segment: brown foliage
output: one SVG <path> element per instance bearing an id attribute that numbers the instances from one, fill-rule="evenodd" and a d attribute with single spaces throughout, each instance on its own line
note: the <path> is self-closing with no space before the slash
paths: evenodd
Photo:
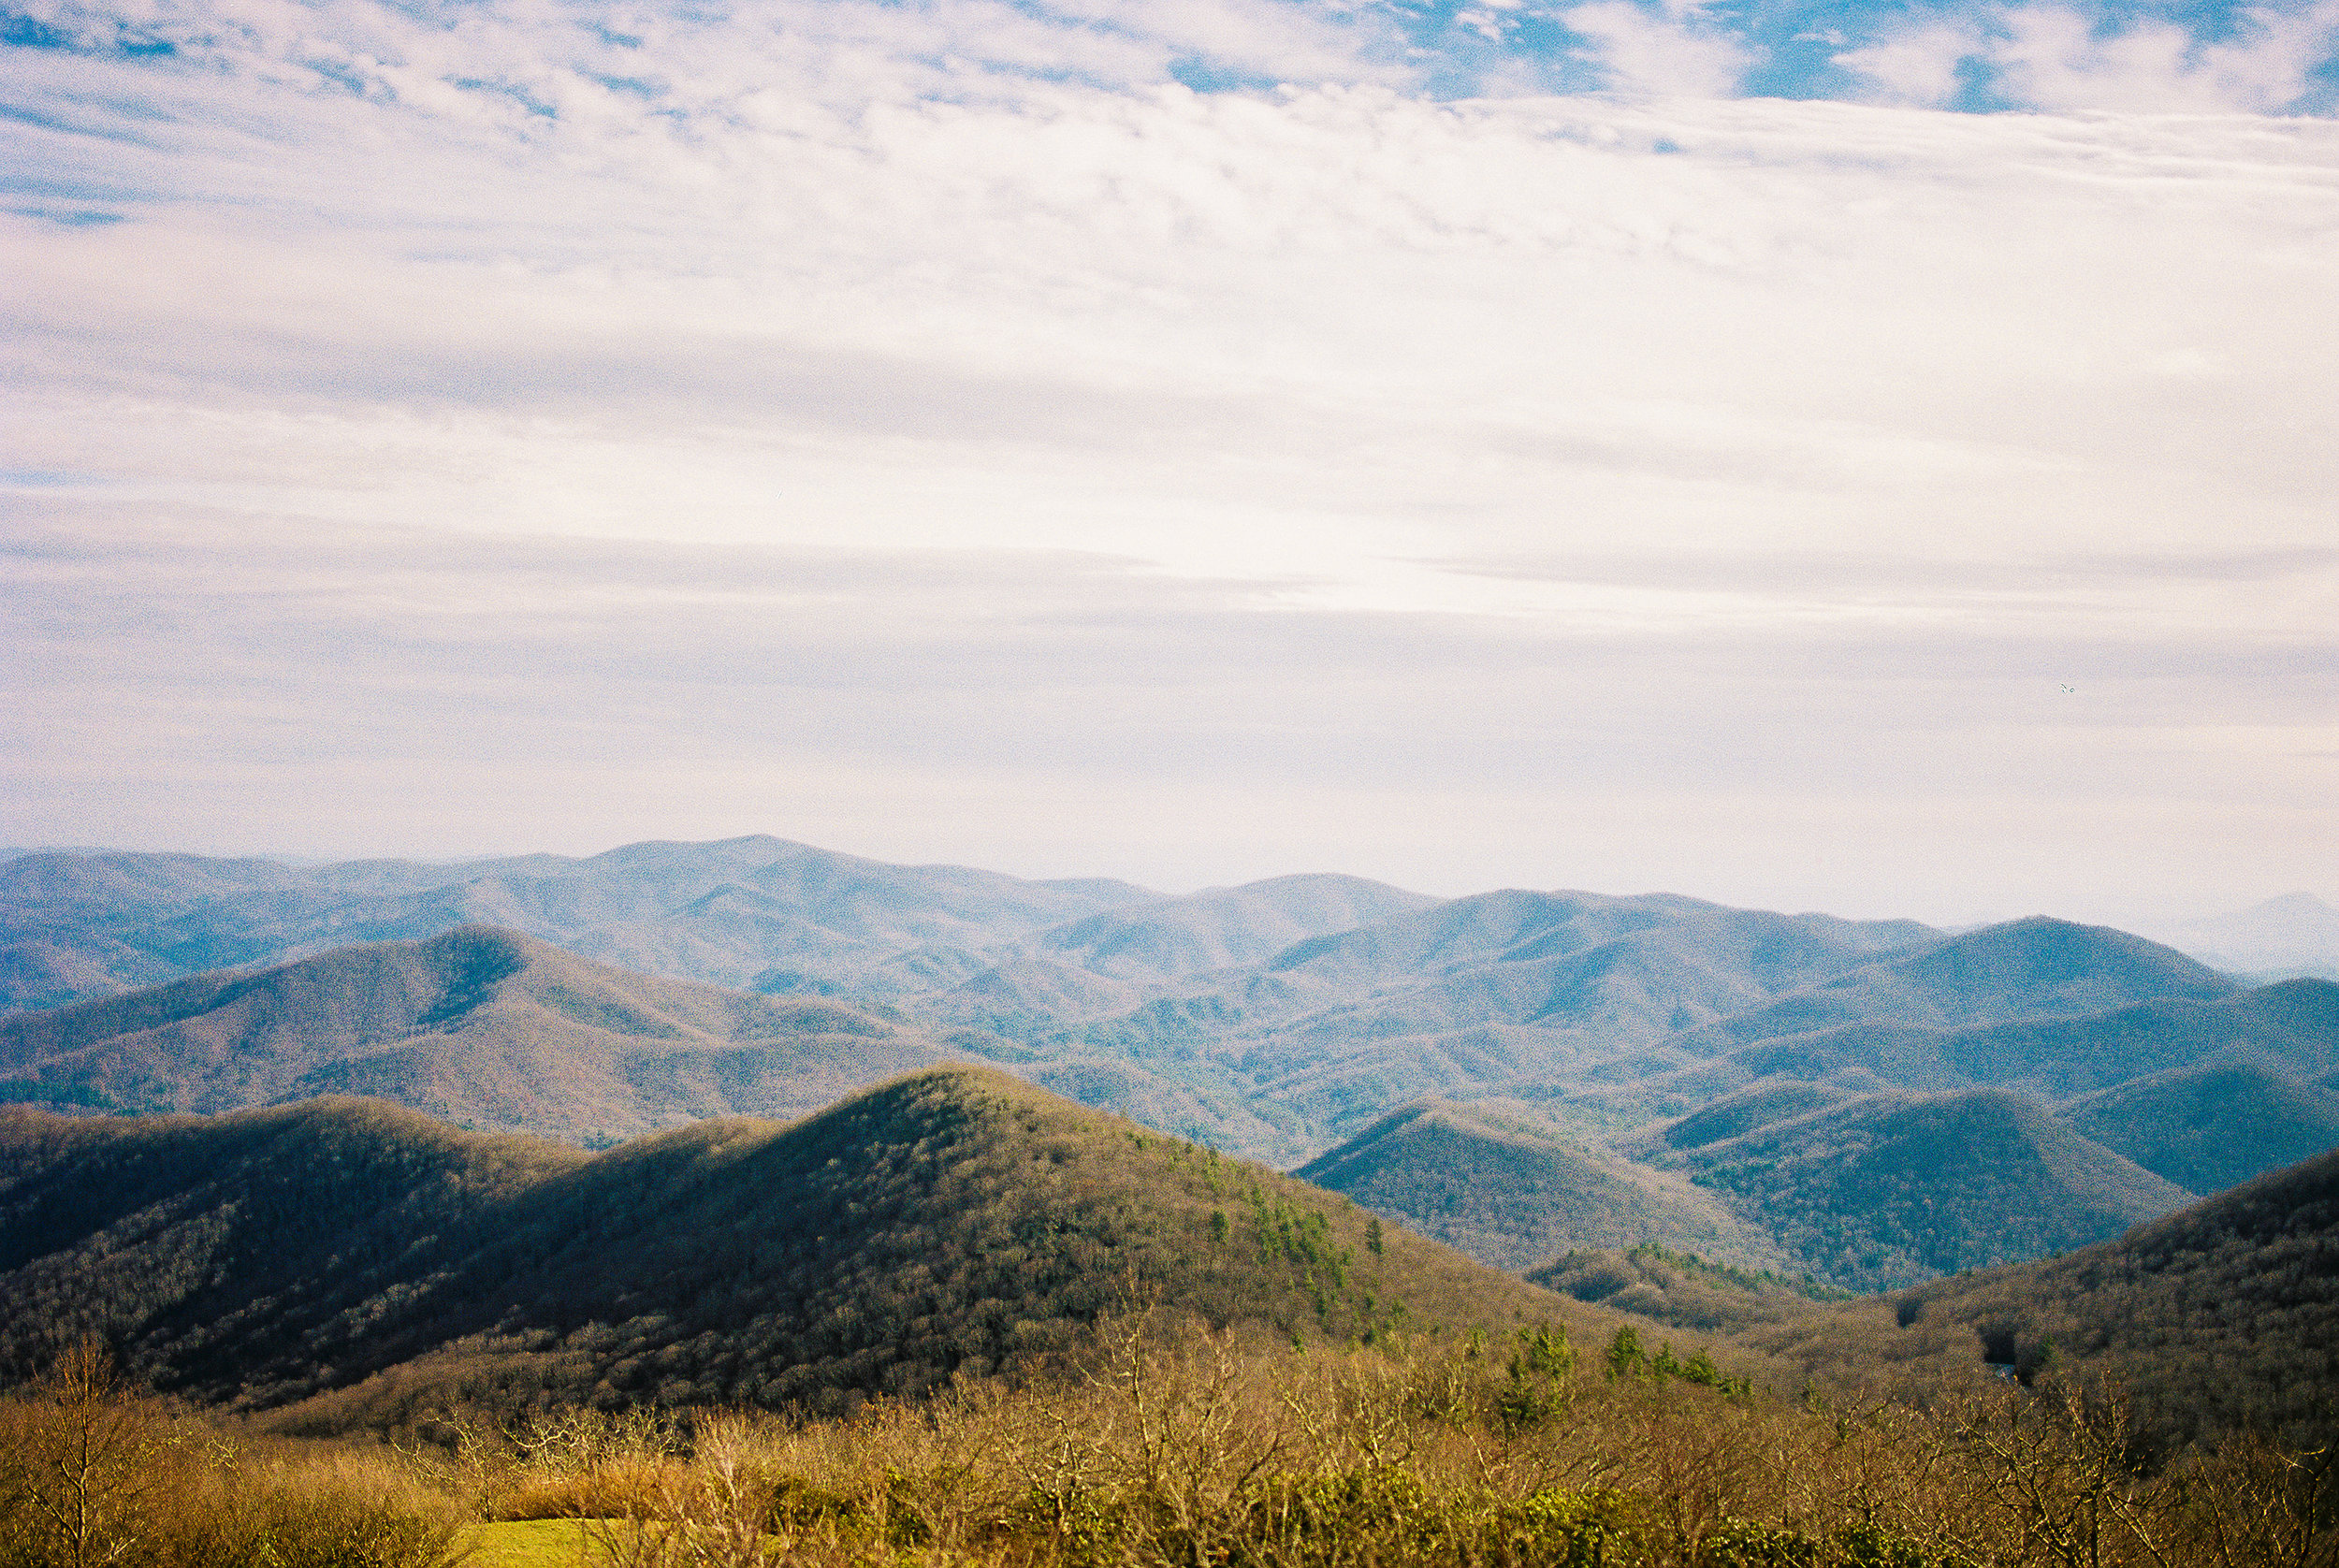
<path id="1" fill-rule="evenodd" d="M 1636 1372 L 1579 1371 L 1530 1332 L 1510 1350 L 1302 1352 L 1184 1319 L 1141 1297 L 1108 1317 L 1069 1375 L 1019 1388 L 970 1381 L 923 1403 L 875 1402 L 849 1417 L 792 1422 L 754 1413 L 691 1413 L 668 1431 L 514 1457 L 491 1507 L 510 1514 L 517 1499 L 565 1497 L 580 1517 L 614 1470 L 656 1478 L 583 1529 L 610 1562 L 635 1568 L 731 1568 L 757 1561 L 826 1565 L 984 1563 L 1005 1568 L 2332 1568 L 2339 1560 L 2339 1490 L 2327 1458 L 2241 1439 L 2158 1470 L 2139 1459 L 2116 1392 L 2003 1387 L 1925 1412 L 1896 1402 L 1845 1409 L 1722 1390 Z"/>
<path id="2" fill-rule="evenodd" d="M 251 1447 L 122 1386 L 104 1349 L 92 1340 L 69 1349 L 44 1378 L 0 1401 L 0 1568 L 437 1568 L 447 1561 L 455 1517 L 449 1499 L 378 1451 Z"/>

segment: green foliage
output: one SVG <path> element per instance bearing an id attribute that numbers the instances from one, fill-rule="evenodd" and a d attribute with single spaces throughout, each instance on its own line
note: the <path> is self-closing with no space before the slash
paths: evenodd
<path id="1" fill-rule="evenodd" d="M 1701 1568 L 1826 1568 L 1825 1543 L 1801 1531 L 1747 1520 L 1731 1519 L 1707 1537 Z"/>
<path id="2" fill-rule="evenodd" d="M 1910 1386 L 1951 1384 L 1990 1360 L 2034 1383 L 2044 1374 L 2114 1379 L 2128 1391 L 2139 1439 L 2158 1452 L 2250 1429 L 2314 1448 L 2339 1437 L 2339 1153 L 2236 1188 L 2113 1241 L 2047 1261 L 1943 1279 L 1901 1296 L 1887 1313 L 1869 1302 L 1750 1336 L 1755 1346 L 1840 1381 L 1849 1368 L 1871 1377 L 1881 1368 Z"/>
<path id="3" fill-rule="evenodd" d="M 1630 1323 L 1618 1328 L 1605 1354 L 1605 1360 L 1609 1375 L 1614 1379 L 1630 1376 L 1642 1372 L 1648 1363 L 1640 1343 L 1636 1328 Z"/>
<path id="4" fill-rule="evenodd" d="M 1561 1415 L 1569 1400 L 1576 1356 L 1563 1329 L 1541 1324 L 1533 1328 L 1518 1328 L 1507 1367 L 1508 1384 L 1496 1394 L 1496 1408 L 1501 1428 L 1511 1433 L 1542 1424 Z M 1475 1359 L 1478 1352 L 1474 1344 L 1468 1354 Z"/>

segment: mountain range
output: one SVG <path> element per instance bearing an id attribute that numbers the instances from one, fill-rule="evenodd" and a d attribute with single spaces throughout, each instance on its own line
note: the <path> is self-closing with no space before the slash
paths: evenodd
<path id="1" fill-rule="evenodd" d="M 20 1010 L 0 1020 L 0 1097 L 71 1110 L 230 1111 L 327 1093 L 374 1094 L 461 1124 L 595 1145 L 710 1115 L 801 1115 L 896 1070 L 984 1059 L 1040 1086 L 1224 1152 L 1279 1164 L 1505 1270 L 1647 1241 L 1739 1267 L 1875 1290 L 2084 1244 L 2332 1144 L 2339 1057 L 2339 985 L 2305 978 L 2256 987 L 2133 934 L 2038 917 L 1951 935 L 1917 923 L 1740 910 L 1678 896 L 1508 890 L 1441 901 L 1350 876 L 1296 876 L 1170 898 L 1109 879 L 1034 881 L 955 866 L 893 866 L 766 837 L 437 865 L 383 861 L 316 866 L 181 856 L 48 851 L 0 862 L 0 970 Z"/>

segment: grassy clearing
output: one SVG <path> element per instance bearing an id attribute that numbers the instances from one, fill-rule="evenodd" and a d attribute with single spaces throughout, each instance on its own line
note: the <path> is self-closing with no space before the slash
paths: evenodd
<path id="1" fill-rule="evenodd" d="M 486 1522 L 467 1526 L 455 1536 L 452 1548 L 465 1568 L 600 1568 L 609 1560 L 595 1549 L 582 1521 L 571 1519 L 530 1519 Z"/>

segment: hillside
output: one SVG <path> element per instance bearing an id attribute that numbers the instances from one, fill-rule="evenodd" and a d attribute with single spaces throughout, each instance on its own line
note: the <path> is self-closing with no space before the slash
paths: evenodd
<path id="1" fill-rule="evenodd" d="M 2146 1079 L 2078 1100 L 2058 1112 L 2075 1130 L 2165 1179 L 2198 1194 L 2213 1194 L 2339 1147 L 2339 1095 L 2291 1082 L 2256 1065 L 2244 1064 L 2186 1070 Z"/>
<path id="2" fill-rule="evenodd" d="M 423 939 L 464 924 L 496 924 L 600 961 L 665 977 L 894 1010 L 977 1055 L 1037 1068 L 1062 1084 L 1111 1086 L 1107 1104 L 1176 1107 L 1178 1128 L 1263 1157 L 1300 1160 L 1423 1093 L 1466 1097 L 1561 1087 L 1585 1073 L 1649 1072 L 1690 1060 L 1657 1045 L 1674 1031 L 1738 1013 L 1875 956 L 1935 938 L 1923 925 L 1737 910 L 1688 898 L 1506 891 L 1442 902 L 1350 876 L 1300 875 L 1167 899 L 1109 880 L 1030 881 L 962 867 L 891 865 L 764 836 L 702 844 L 641 843 L 581 860 L 542 855 L 441 865 L 377 861 L 312 867 L 184 856 L 45 852 L 0 864 L 1 1003 L 43 1007 L 226 965 L 276 965 L 356 942 Z"/>
<path id="3" fill-rule="evenodd" d="M 98 1328 L 166 1392 L 269 1410 L 302 1430 L 390 1422 L 448 1397 L 840 1406 L 870 1392 L 916 1393 L 956 1372 L 981 1372 L 1059 1352 L 1133 1280 L 1173 1307 L 1304 1339 L 1368 1338 L 1389 1328 L 1572 1320 L 1582 1338 L 1613 1321 L 1372 1218 L 1324 1191 L 1151 1133 L 984 1069 L 952 1067 L 908 1075 L 792 1125 L 736 1118 L 702 1123 L 588 1158 L 541 1144 L 458 1133 L 388 1108 L 339 1100 L 209 1119 L 66 1121 L 22 1110 L 0 1113 L 0 1343 L 18 1365 L 60 1333 Z M 383 1200 L 377 1220 L 358 1214 L 368 1192 Z"/>
<path id="4" fill-rule="evenodd" d="M 926 1035 L 826 999 L 756 996 L 610 969 L 512 932 L 466 926 L 425 941 L 366 943 L 254 974 L 211 974 L 123 996 L 0 1020 L 0 1095 L 10 1099 L 144 1111 L 219 1111 L 331 1094 L 368 1094 L 468 1125 L 602 1142 L 699 1117 L 742 1111 L 786 1115 L 809 1111 L 864 1083 L 956 1054 Z"/>
<path id="5" fill-rule="evenodd" d="M 262 975 L 187 977 L 177 988 L 0 1020 L 0 1098 L 81 1109 L 221 1110 L 329 1093 L 374 1094 L 462 1123 L 598 1143 L 711 1114 L 796 1115 L 892 1072 L 942 1060 L 988 1059 L 1036 1083 L 1223 1151 L 1296 1167 L 1343 1144 L 1349 1191 L 1483 1257 L 1524 1269 L 1570 1250 L 1650 1242 L 1867 1287 L 2080 1243 L 2179 1200 L 2106 1143 L 2206 1183 L 2308 1147 L 2320 1082 L 2339 1072 L 2339 986 L 2309 980 L 2248 990 L 2172 951 L 2120 932 L 2039 918 L 1948 936 L 1917 924 L 1737 909 L 1677 896 L 1507 890 L 1442 902 L 1355 877 L 1300 875 L 1169 898 L 1102 880 L 1030 881 L 956 866 L 897 866 L 762 837 L 435 866 L 390 861 L 312 867 L 180 856 L 37 854 L 0 863 L 0 978 L 39 998 L 206 964 L 291 953 Z M 2155 1075 L 2246 1064 L 2282 1079 L 2215 1114 L 2157 1103 L 2088 1111 L 2103 1143 L 2050 1116 L 2009 1140 L 2039 1180 L 2012 1194 L 1967 1162 L 1932 1167 L 1875 1129 L 1915 1094 L 2009 1089 L 2052 1111 Z M 483 918 L 536 942 L 510 975 L 462 982 L 440 961 L 391 957 Z M 1836 1168 L 1815 1144 L 1763 1154 L 1753 1146 L 1810 1117 L 1796 1138 L 1851 1138 Z M 1424 1098 L 1447 1107 L 1418 1125 L 1382 1119 Z M 1876 1182 L 1894 1193 L 1892 1216 L 1860 1211 Z M 359 936 L 372 961 L 317 949 Z M 712 976 L 762 997 L 690 986 Z M 661 979 L 587 964 L 596 952 Z"/>
<path id="6" fill-rule="evenodd" d="M 1293 1173 L 1495 1267 L 1518 1272 L 1575 1249 L 1626 1248 L 1650 1240 L 1736 1261 L 1779 1261 L 1767 1241 L 1710 1196 L 1679 1179 L 1563 1140 L 1489 1107 L 1429 1101 L 1403 1108 Z"/>
<path id="7" fill-rule="evenodd" d="M 315 1336 L 345 1341 L 366 1332 L 366 1303 L 397 1299 L 447 1250 L 439 1241 L 484 1223 L 538 1183 L 586 1163 L 581 1152 L 541 1140 L 468 1133 L 380 1101 L 334 1098 L 221 1117 L 60 1118 L 21 1108 L 0 1109 L 0 1375 L 20 1376 L 89 1332 L 106 1338 L 137 1373 L 168 1387 L 234 1387 L 254 1345 L 296 1346 Z"/>
<path id="8" fill-rule="evenodd" d="M 1360 878 L 1322 874 L 1287 876 L 1145 904 L 1132 905 L 1047 929 L 1021 944 L 1025 950 L 1074 964 L 1087 972 L 1151 985 L 1268 960 L 1304 940 L 1342 933 L 1432 908 L 1443 901 Z"/>
<path id="9" fill-rule="evenodd" d="M 1836 1285 L 1867 1290 L 1889 1289 L 1959 1270 L 2035 1257 L 2097 1241 L 2184 1204 L 2191 1195 L 2073 1132 L 2034 1101 L 2000 1092 L 1980 1091 L 1935 1096 L 1875 1096 L 1769 1124 L 1683 1152 L 1693 1180 L 1713 1192 L 1801 1268 Z"/>
<path id="10" fill-rule="evenodd" d="M 1857 1303 L 1803 1323 L 1751 1334 L 1747 1341 L 1819 1369 L 1901 1362 L 1913 1379 L 1933 1378 L 1983 1357 L 2031 1378 L 2048 1365 L 2114 1379 L 2134 1403 L 2145 1431 L 2163 1444 L 2241 1428 L 2311 1445 L 2339 1438 L 2339 1152 L 2263 1177 L 2106 1241 L 2058 1258 L 1938 1281 L 1881 1303 Z"/>

